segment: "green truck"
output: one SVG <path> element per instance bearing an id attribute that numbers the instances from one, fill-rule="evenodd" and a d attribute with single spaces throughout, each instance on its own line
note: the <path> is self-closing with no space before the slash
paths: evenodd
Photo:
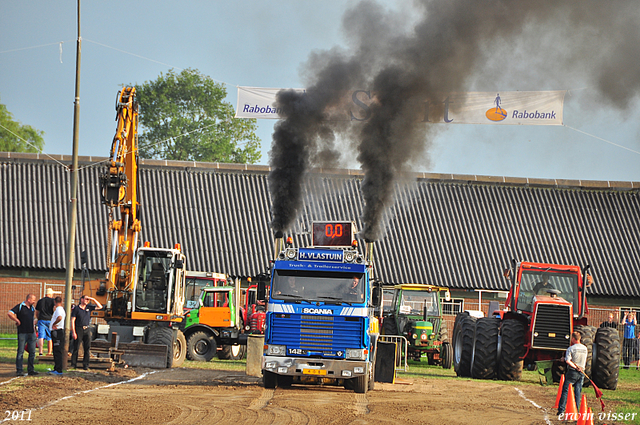
<path id="1" fill-rule="evenodd" d="M 448 288 L 424 284 L 402 284 L 394 286 L 394 294 L 392 304 L 385 311 L 383 319 L 383 334 L 391 336 L 403 336 L 408 342 L 407 354 L 409 358 L 419 361 L 423 354 L 427 355 L 429 365 L 439 365 L 447 369 L 451 368 L 453 359 L 453 351 L 448 334 L 447 325 L 443 315 L 442 299 L 450 300 L 450 293 Z"/>
<path id="2" fill-rule="evenodd" d="M 187 356 L 190 360 L 201 361 L 209 361 L 217 354 L 220 359 L 241 360 L 246 352 L 246 336 L 240 308 L 240 284 L 237 280 L 234 285 L 215 286 L 202 288 L 201 294 L 196 307 L 185 313 L 184 327 L 183 332 L 187 342 Z"/>

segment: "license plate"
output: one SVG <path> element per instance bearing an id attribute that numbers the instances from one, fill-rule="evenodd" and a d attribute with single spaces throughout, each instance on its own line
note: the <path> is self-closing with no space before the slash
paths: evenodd
<path id="1" fill-rule="evenodd" d="M 327 371 L 323 369 L 303 369 L 303 374 L 308 375 L 323 375 L 323 376 L 327 374 Z"/>
<path id="2" fill-rule="evenodd" d="M 290 348 L 287 350 L 289 355 L 308 355 L 308 351 L 307 350 L 292 348 Z"/>

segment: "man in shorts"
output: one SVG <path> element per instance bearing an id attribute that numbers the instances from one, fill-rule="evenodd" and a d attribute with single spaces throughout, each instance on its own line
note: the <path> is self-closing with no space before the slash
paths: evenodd
<path id="1" fill-rule="evenodd" d="M 50 321 L 54 311 L 54 298 L 53 300 L 54 291 L 48 287 L 45 293 L 45 297 L 40 299 L 37 303 L 35 309 L 35 316 L 37 320 L 38 343 L 39 355 L 43 355 L 43 349 L 44 341 L 47 340 L 47 355 L 52 355 L 53 349 L 53 345 L 51 340 L 50 327 Z"/>

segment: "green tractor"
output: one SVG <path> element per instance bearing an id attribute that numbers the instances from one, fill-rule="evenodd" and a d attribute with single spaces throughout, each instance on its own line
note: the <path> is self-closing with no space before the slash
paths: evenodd
<path id="1" fill-rule="evenodd" d="M 449 339 L 446 322 L 442 314 L 442 297 L 450 301 L 450 292 L 447 288 L 424 284 L 403 284 L 394 286 L 395 293 L 391 307 L 384 316 L 383 323 L 383 334 L 401 336 L 406 337 L 408 344 L 407 356 L 417 361 L 421 358 L 422 354 L 426 354 L 430 365 L 440 365 L 446 369 L 452 368 L 453 350 Z"/>

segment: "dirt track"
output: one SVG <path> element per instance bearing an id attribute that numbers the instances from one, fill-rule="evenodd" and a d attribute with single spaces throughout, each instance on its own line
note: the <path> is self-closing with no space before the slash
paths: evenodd
<path id="1" fill-rule="evenodd" d="M 81 423 L 118 424 L 208 424 L 214 423 L 305 424 L 386 424 L 396 423 L 419 424 L 545 424 L 545 410 L 534 406 L 528 399 L 542 406 L 550 407 L 553 403 L 548 390 L 534 385 L 514 385 L 458 379 L 427 379 L 405 380 L 403 384 L 376 384 L 376 390 L 363 395 L 337 387 L 294 386 L 290 389 L 265 390 L 257 379 L 240 372 L 191 369 L 174 369 L 165 371 L 127 370 L 114 374 L 83 372 L 70 373 L 64 377 L 43 376 L 18 378 L 0 386 L 0 411 L 33 409 L 31 416 L 33 424 L 75 424 Z M 13 378 L 4 370 L 0 369 L 0 383 Z M 547 409 L 552 420 L 553 409 Z M 523 397 L 516 388 L 523 390 Z"/>

